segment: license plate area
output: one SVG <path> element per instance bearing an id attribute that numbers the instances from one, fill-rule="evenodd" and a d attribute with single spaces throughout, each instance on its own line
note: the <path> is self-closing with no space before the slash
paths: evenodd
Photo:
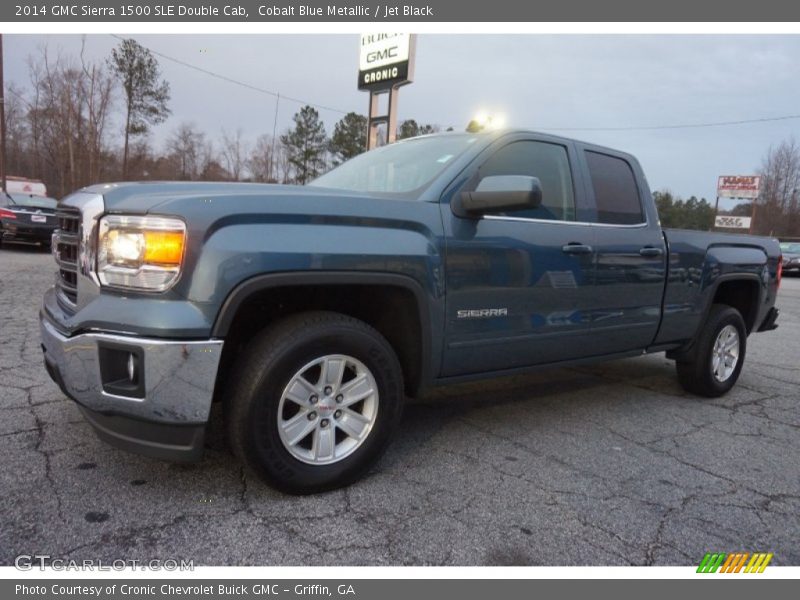
<path id="1" fill-rule="evenodd" d="M 45 217 L 47 216 L 39 215 L 32 215 L 31 217 L 31 221 L 37 223 L 46 223 L 47 218 Z"/>

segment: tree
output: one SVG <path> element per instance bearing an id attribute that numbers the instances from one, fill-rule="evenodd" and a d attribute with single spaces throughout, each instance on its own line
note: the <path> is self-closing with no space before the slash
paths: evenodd
<path id="1" fill-rule="evenodd" d="M 26 156 L 24 160 L 19 157 L 12 159 L 26 169 L 21 175 L 43 179 L 53 195 L 62 196 L 76 189 L 102 180 L 113 162 L 109 160 L 106 129 L 111 114 L 113 80 L 103 65 L 86 61 L 82 51 L 79 63 L 61 55 L 52 58 L 45 46 L 38 58 L 29 58 L 29 66 L 31 89 L 29 98 L 23 98 L 24 110 L 12 110 L 9 118 L 18 122 L 9 124 L 10 136 L 24 135 L 17 145 L 13 138 L 9 151 L 16 154 L 24 152 Z M 18 99 L 23 93 L 15 91 Z"/>
<path id="2" fill-rule="evenodd" d="M 658 210 L 659 218 L 663 227 L 700 230 L 709 231 L 713 225 L 714 217 L 714 208 L 706 199 L 697 199 L 694 195 L 685 201 L 674 195 L 669 191 L 665 190 L 653 192 L 653 198 Z"/>
<path id="3" fill-rule="evenodd" d="M 764 159 L 760 170 L 761 180 L 760 196 L 757 203 L 753 227 L 754 233 L 789 237 L 800 236 L 800 170 L 800 147 L 794 138 L 788 138 L 775 147 L 770 147 Z"/>
<path id="4" fill-rule="evenodd" d="M 327 142 L 324 124 L 320 121 L 318 112 L 312 106 L 304 106 L 293 118 L 295 126 L 280 138 L 288 154 L 288 159 L 295 170 L 297 183 L 303 184 L 319 175 L 325 169 L 325 154 Z"/>
<path id="5" fill-rule="evenodd" d="M 367 117 L 353 112 L 349 112 L 341 120 L 336 123 L 330 145 L 330 149 L 334 156 L 337 163 L 343 162 L 350 159 L 366 150 L 368 122 Z"/>
<path id="6" fill-rule="evenodd" d="M 188 123 L 182 123 L 173 132 L 168 139 L 166 145 L 167 154 L 175 166 L 175 173 L 174 178 L 182 180 L 198 180 L 209 162 L 209 148 L 206 143 L 205 134 L 198 130 L 194 124 Z"/>
<path id="7" fill-rule="evenodd" d="M 252 176 L 255 181 L 265 183 L 273 183 L 277 180 L 274 175 L 275 169 L 275 153 L 277 152 L 275 141 L 271 136 L 264 134 L 258 137 L 247 161 L 248 167 Z"/>
<path id="8" fill-rule="evenodd" d="M 239 128 L 235 133 L 230 135 L 223 130 L 222 135 L 222 155 L 226 164 L 227 170 L 233 180 L 240 181 L 247 163 L 247 145 L 242 139 L 242 132 Z"/>
<path id="9" fill-rule="evenodd" d="M 163 122 L 171 114 L 167 104 L 170 98 L 169 83 L 160 79 L 160 72 L 158 63 L 152 53 L 132 39 L 125 39 L 113 50 L 109 63 L 122 85 L 126 106 L 122 171 L 123 178 L 127 178 L 127 173 L 130 137 L 142 135 L 149 131 L 150 126 Z"/>
<path id="10" fill-rule="evenodd" d="M 439 132 L 439 127 L 431 124 L 420 125 L 413 119 L 407 119 L 402 122 L 398 128 L 397 137 L 398 140 Z"/>

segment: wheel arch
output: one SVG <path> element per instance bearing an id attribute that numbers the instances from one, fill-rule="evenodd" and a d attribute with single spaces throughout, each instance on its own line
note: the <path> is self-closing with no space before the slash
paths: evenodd
<path id="1" fill-rule="evenodd" d="M 222 305 L 214 324 L 212 336 L 225 339 L 217 388 L 224 386 L 224 379 L 235 356 L 254 333 L 287 316 L 308 310 L 332 310 L 363 320 L 381 333 L 395 350 L 403 368 L 406 395 L 415 396 L 431 383 L 433 370 L 432 329 L 426 293 L 421 284 L 409 276 L 377 272 L 288 272 L 259 275 L 243 282 L 233 289 Z"/>
<path id="2" fill-rule="evenodd" d="M 682 347 L 667 351 L 666 357 L 680 361 L 691 360 L 697 339 L 702 331 L 703 325 L 707 320 L 714 304 L 723 304 L 737 309 L 742 315 L 748 335 L 757 329 L 759 309 L 765 293 L 763 287 L 761 278 L 754 273 L 732 273 L 719 276 L 706 290 L 704 303 L 698 327 L 691 339 Z"/>

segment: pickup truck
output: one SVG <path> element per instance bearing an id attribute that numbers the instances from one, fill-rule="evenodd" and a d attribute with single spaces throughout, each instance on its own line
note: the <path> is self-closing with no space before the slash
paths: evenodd
<path id="1" fill-rule="evenodd" d="M 425 136 L 382 147 L 352 159 L 305 186 L 223 183 L 121 183 L 88 187 L 60 201 L 53 250 L 57 265 L 56 284 L 44 296 L 40 319 L 45 366 L 53 379 L 77 405 L 102 439 L 122 448 L 162 459 L 195 460 L 201 456 L 212 402 L 221 402 L 228 440 L 235 454 L 273 486 L 290 493 L 311 493 L 350 484 L 373 465 L 399 427 L 403 403 L 435 385 L 658 352 L 676 361 L 678 381 L 690 393 L 714 398 L 733 387 L 743 367 L 748 334 L 775 328 L 782 260 L 776 239 L 662 229 L 648 185 L 637 160 L 629 154 L 568 139 L 524 131 Z"/>

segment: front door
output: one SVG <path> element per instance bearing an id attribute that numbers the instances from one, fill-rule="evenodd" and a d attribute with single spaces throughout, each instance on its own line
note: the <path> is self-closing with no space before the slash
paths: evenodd
<path id="1" fill-rule="evenodd" d="M 446 237 L 446 311 L 445 354 L 442 376 L 452 376 L 520 367 L 591 355 L 598 352 L 591 344 L 591 317 L 587 312 L 593 301 L 595 228 L 579 221 L 585 203 L 582 182 L 574 177 L 575 149 L 572 144 L 543 138 L 512 140 L 494 147 L 461 181 L 467 182 L 459 189 L 451 190 L 451 198 L 477 184 L 484 177 L 495 175 L 517 175 L 537 177 L 541 181 L 542 205 L 537 209 L 485 215 L 474 218 L 456 216 L 447 202 L 442 204 Z"/>

